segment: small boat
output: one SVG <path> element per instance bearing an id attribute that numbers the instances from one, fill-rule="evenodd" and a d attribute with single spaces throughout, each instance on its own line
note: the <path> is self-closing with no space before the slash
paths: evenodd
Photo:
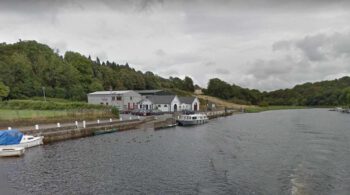
<path id="1" fill-rule="evenodd" d="M 111 133 L 117 132 L 117 129 L 114 128 L 112 129 L 98 130 L 93 132 L 94 135 L 99 135 Z"/>
<path id="2" fill-rule="evenodd" d="M 18 157 L 23 155 L 25 151 L 25 148 L 23 147 L 0 147 L 0 157 L 16 157 L 16 156 Z"/>
<path id="3" fill-rule="evenodd" d="M 40 145 L 44 144 L 43 143 L 43 136 L 39 136 L 25 135 L 19 131 L 17 130 L 0 130 L 0 144 L 1 148 L 8 148 L 19 147 L 28 148 Z"/>
<path id="4" fill-rule="evenodd" d="M 171 128 L 178 126 L 177 125 L 177 123 L 173 123 L 175 124 L 170 124 L 163 126 L 156 127 L 153 129 L 158 130 L 164 129 Z"/>
<path id="5" fill-rule="evenodd" d="M 200 114 L 181 115 L 180 115 L 178 120 L 177 121 L 178 125 L 180 126 L 184 126 L 197 125 L 207 123 L 209 119 L 208 118 L 206 114 L 203 114 L 199 113 Z"/>

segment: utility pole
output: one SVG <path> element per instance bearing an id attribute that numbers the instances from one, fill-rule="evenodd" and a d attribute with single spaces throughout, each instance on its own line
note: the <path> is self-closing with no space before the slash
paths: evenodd
<path id="1" fill-rule="evenodd" d="M 44 99 L 45 103 L 46 101 L 46 96 L 45 91 L 45 87 L 42 87 Z"/>

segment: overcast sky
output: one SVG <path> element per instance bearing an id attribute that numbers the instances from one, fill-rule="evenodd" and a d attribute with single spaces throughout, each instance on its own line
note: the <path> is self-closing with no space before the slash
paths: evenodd
<path id="1" fill-rule="evenodd" d="M 87 56 L 98 57 L 102 60 L 114 61 L 121 64 L 127 62 L 136 69 L 144 71 L 151 71 L 163 77 L 176 76 L 183 78 L 186 74 L 202 87 L 206 87 L 208 80 L 215 77 L 245 87 L 269 90 L 288 88 L 300 83 L 338 78 L 350 74 L 350 1 L 344 0 L 233 0 L 204 1 L 196 0 L 169 1 L 165 0 L 99 0 L 1 0 L 0 5 L 0 42 L 14 43 L 20 40 L 36 40 L 59 50 L 61 54 L 69 50 L 79 52 Z"/>

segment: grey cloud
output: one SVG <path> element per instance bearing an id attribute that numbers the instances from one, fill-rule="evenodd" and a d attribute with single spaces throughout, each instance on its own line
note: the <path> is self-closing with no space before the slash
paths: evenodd
<path id="1" fill-rule="evenodd" d="M 275 42 L 272 47 L 274 51 L 279 50 L 290 50 L 293 48 L 300 50 L 307 59 L 311 61 L 323 61 L 328 60 L 343 55 L 350 56 L 350 33 L 336 33 L 330 34 L 318 33 L 320 34 L 308 35 L 303 38 L 294 40 L 286 40 Z"/>
<path id="2" fill-rule="evenodd" d="M 281 10 L 286 11 L 296 9 L 299 11 L 306 10 L 327 9 L 334 7 L 343 8 L 349 6 L 350 2 L 346 0 L 337 0 L 333 1 L 325 0 L 296 0 L 292 1 L 288 0 L 221 0 L 214 1 L 210 0 L 179 0 L 175 1 L 171 0 L 98 0 L 4 0 L 0 2 L 0 10 L 13 11 L 38 12 L 51 12 L 51 11 L 68 7 L 74 7 L 80 9 L 85 9 L 88 7 L 92 7 L 97 4 L 103 4 L 114 9 L 124 10 L 125 9 L 132 9 L 138 11 L 148 10 L 155 6 L 162 5 L 166 5 L 175 9 L 191 9 L 197 12 L 200 11 L 204 12 L 211 9 L 230 10 L 252 10 L 252 8 L 255 10 Z"/>
<path id="3" fill-rule="evenodd" d="M 254 76 L 255 78 L 260 80 L 265 79 L 269 77 L 280 77 L 289 73 L 290 73 L 296 64 L 292 60 L 291 58 L 287 57 L 286 58 L 277 60 L 264 60 L 260 59 L 255 61 L 251 66 L 251 68 L 246 72 L 249 74 Z"/>
<path id="4" fill-rule="evenodd" d="M 207 61 L 204 65 L 208 67 L 211 66 L 215 66 L 217 64 L 215 62 L 211 61 L 208 62 Z"/>
<path id="5" fill-rule="evenodd" d="M 287 50 L 291 49 L 292 43 L 289 41 L 279 41 L 277 42 L 276 42 L 272 45 L 273 51 L 283 50 Z"/>
<path id="6" fill-rule="evenodd" d="M 221 75 L 229 75 L 230 73 L 230 71 L 226 69 L 222 68 L 217 68 L 216 70 L 215 68 L 215 73 Z"/>
<path id="7" fill-rule="evenodd" d="M 160 49 L 159 49 L 155 51 L 155 54 L 160 57 L 164 57 L 166 54 L 164 50 Z"/>
<path id="8" fill-rule="evenodd" d="M 307 36 L 303 39 L 296 42 L 296 47 L 297 47 L 302 50 L 309 60 L 314 61 L 318 61 L 325 60 L 326 58 L 326 54 L 323 47 L 326 40 L 326 39 L 325 35 L 321 34 L 317 34 L 319 35 L 311 36 Z"/>

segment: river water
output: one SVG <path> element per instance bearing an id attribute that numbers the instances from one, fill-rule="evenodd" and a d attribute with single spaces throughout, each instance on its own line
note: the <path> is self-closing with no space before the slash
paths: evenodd
<path id="1" fill-rule="evenodd" d="M 270 111 L 252 114 L 242 114 L 223 118 L 215 119 L 204 125 L 193 127 L 178 127 L 171 129 L 155 131 L 151 129 L 142 129 L 73 140 L 51 144 L 27 150 L 23 158 L 0 159 L 0 168 L 3 178 L 2 182 L 13 194 L 318 194 L 350 194 L 350 115 L 327 111 L 326 109 Z"/>

